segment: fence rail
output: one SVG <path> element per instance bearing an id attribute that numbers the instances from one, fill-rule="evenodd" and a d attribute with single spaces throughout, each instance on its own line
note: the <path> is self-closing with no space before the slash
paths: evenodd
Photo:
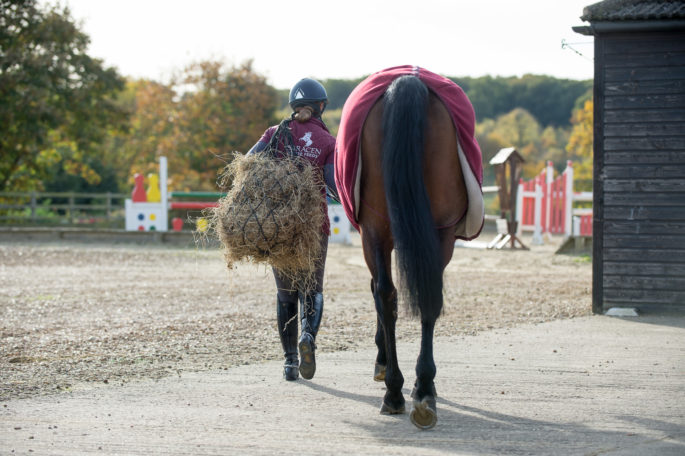
<path id="1" fill-rule="evenodd" d="M 124 201 L 128 196 L 127 194 L 107 192 L 103 193 L 51 192 L 0 192 L 0 223 L 9 224 L 48 224 L 71 225 L 114 225 L 123 224 L 124 218 Z"/>

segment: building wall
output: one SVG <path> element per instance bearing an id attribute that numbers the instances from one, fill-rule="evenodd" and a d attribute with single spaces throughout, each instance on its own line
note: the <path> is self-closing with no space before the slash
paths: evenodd
<path id="1" fill-rule="evenodd" d="M 658 306 L 679 306 L 685 309 L 685 30 L 674 32 L 639 32 L 595 35 L 595 120 L 594 245 L 593 311 L 602 312 L 611 307 L 637 307 L 645 310 Z"/>

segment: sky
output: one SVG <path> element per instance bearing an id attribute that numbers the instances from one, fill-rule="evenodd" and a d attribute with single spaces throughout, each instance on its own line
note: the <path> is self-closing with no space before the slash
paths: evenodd
<path id="1" fill-rule="evenodd" d="M 290 87 L 303 77 L 349 79 L 361 77 L 391 66 L 412 64 L 446 76 L 521 76 L 528 73 L 571 79 L 593 79 L 593 39 L 573 32 L 571 26 L 588 24 L 580 20 L 584 8 L 598 0 L 343 0 L 339 1 L 209 0 L 60 0 L 60 4 L 68 6 L 72 16 L 91 39 L 88 55 L 103 59 L 106 66 L 116 67 L 122 75 L 167 82 L 173 74 L 191 63 L 206 60 L 222 60 L 237 66 L 251 58 L 254 70 L 265 76 L 271 85 L 280 89 Z M 563 39 L 582 55 L 562 46 Z M 57 0 L 42 0 L 41 4 L 55 4 Z"/>

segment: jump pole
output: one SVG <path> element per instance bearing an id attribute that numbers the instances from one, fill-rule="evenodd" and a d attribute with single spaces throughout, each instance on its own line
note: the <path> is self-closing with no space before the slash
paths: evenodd
<path id="1" fill-rule="evenodd" d="M 167 185 L 168 178 L 167 157 L 161 156 L 159 160 L 159 186 L 160 198 L 159 202 L 134 202 L 130 199 L 125 200 L 126 231 L 149 231 L 153 230 L 163 232 L 168 231 L 168 210 L 183 209 L 200 210 L 219 206 L 218 201 L 169 201 L 170 196 L 182 197 L 217 198 L 223 197 L 226 193 L 208 192 L 173 192 L 169 193 Z M 328 212 L 331 229 L 330 241 L 337 243 L 350 244 L 350 225 L 340 205 L 330 204 Z"/>
<path id="2" fill-rule="evenodd" d="M 160 175 L 160 180 L 159 178 L 160 186 L 161 202 L 163 209 L 163 220 L 162 227 L 159 231 L 168 231 L 168 198 L 167 179 L 168 181 L 167 156 L 161 156 L 160 159 L 159 171 Z"/>

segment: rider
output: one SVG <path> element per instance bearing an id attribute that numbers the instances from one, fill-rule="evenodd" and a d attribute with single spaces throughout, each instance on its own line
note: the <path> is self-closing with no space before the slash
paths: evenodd
<path id="1" fill-rule="evenodd" d="M 284 378 L 290 381 L 298 379 L 298 369 L 303 378 L 310 379 L 314 376 L 316 367 L 315 358 L 315 340 L 321 322 L 323 307 L 323 280 L 328 241 L 330 230 L 328 217 L 326 215 L 322 231 L 321 257 L 316 266 L 314 290 L 309 291 L 296 289 L 291 280 L 274 268 L 273 272 L 277 288 L 277 325 L 285 357 Z M 288 123 L 292 135 L 293 153 L 310 161 L 322 171 L 325 183 L 331 193 L 335 195 L 334 167 L 334 154 L 335 140 L 322 120 L 321 115 L 325 109 L 328 101 L 326 91 L 322 84 L 313 79 L 303 78 L 293 86 L 289 95 L 289 104 L 293 111 L 291 118 L 282 121 Z M 271 126 L 247 154 L 252 154 L 264 150 L 279 126 Z M 300 305 L 300 315 L 302 332 L 298 342 L 297 307 L 298 297 Z M 326 210 L 325 188 L 322 197 L 322 208 Z M 279 152 L 285 154 L 282 143 L 278 140 Z M 300 359 L 298 366 L 298 348 Z"/>

